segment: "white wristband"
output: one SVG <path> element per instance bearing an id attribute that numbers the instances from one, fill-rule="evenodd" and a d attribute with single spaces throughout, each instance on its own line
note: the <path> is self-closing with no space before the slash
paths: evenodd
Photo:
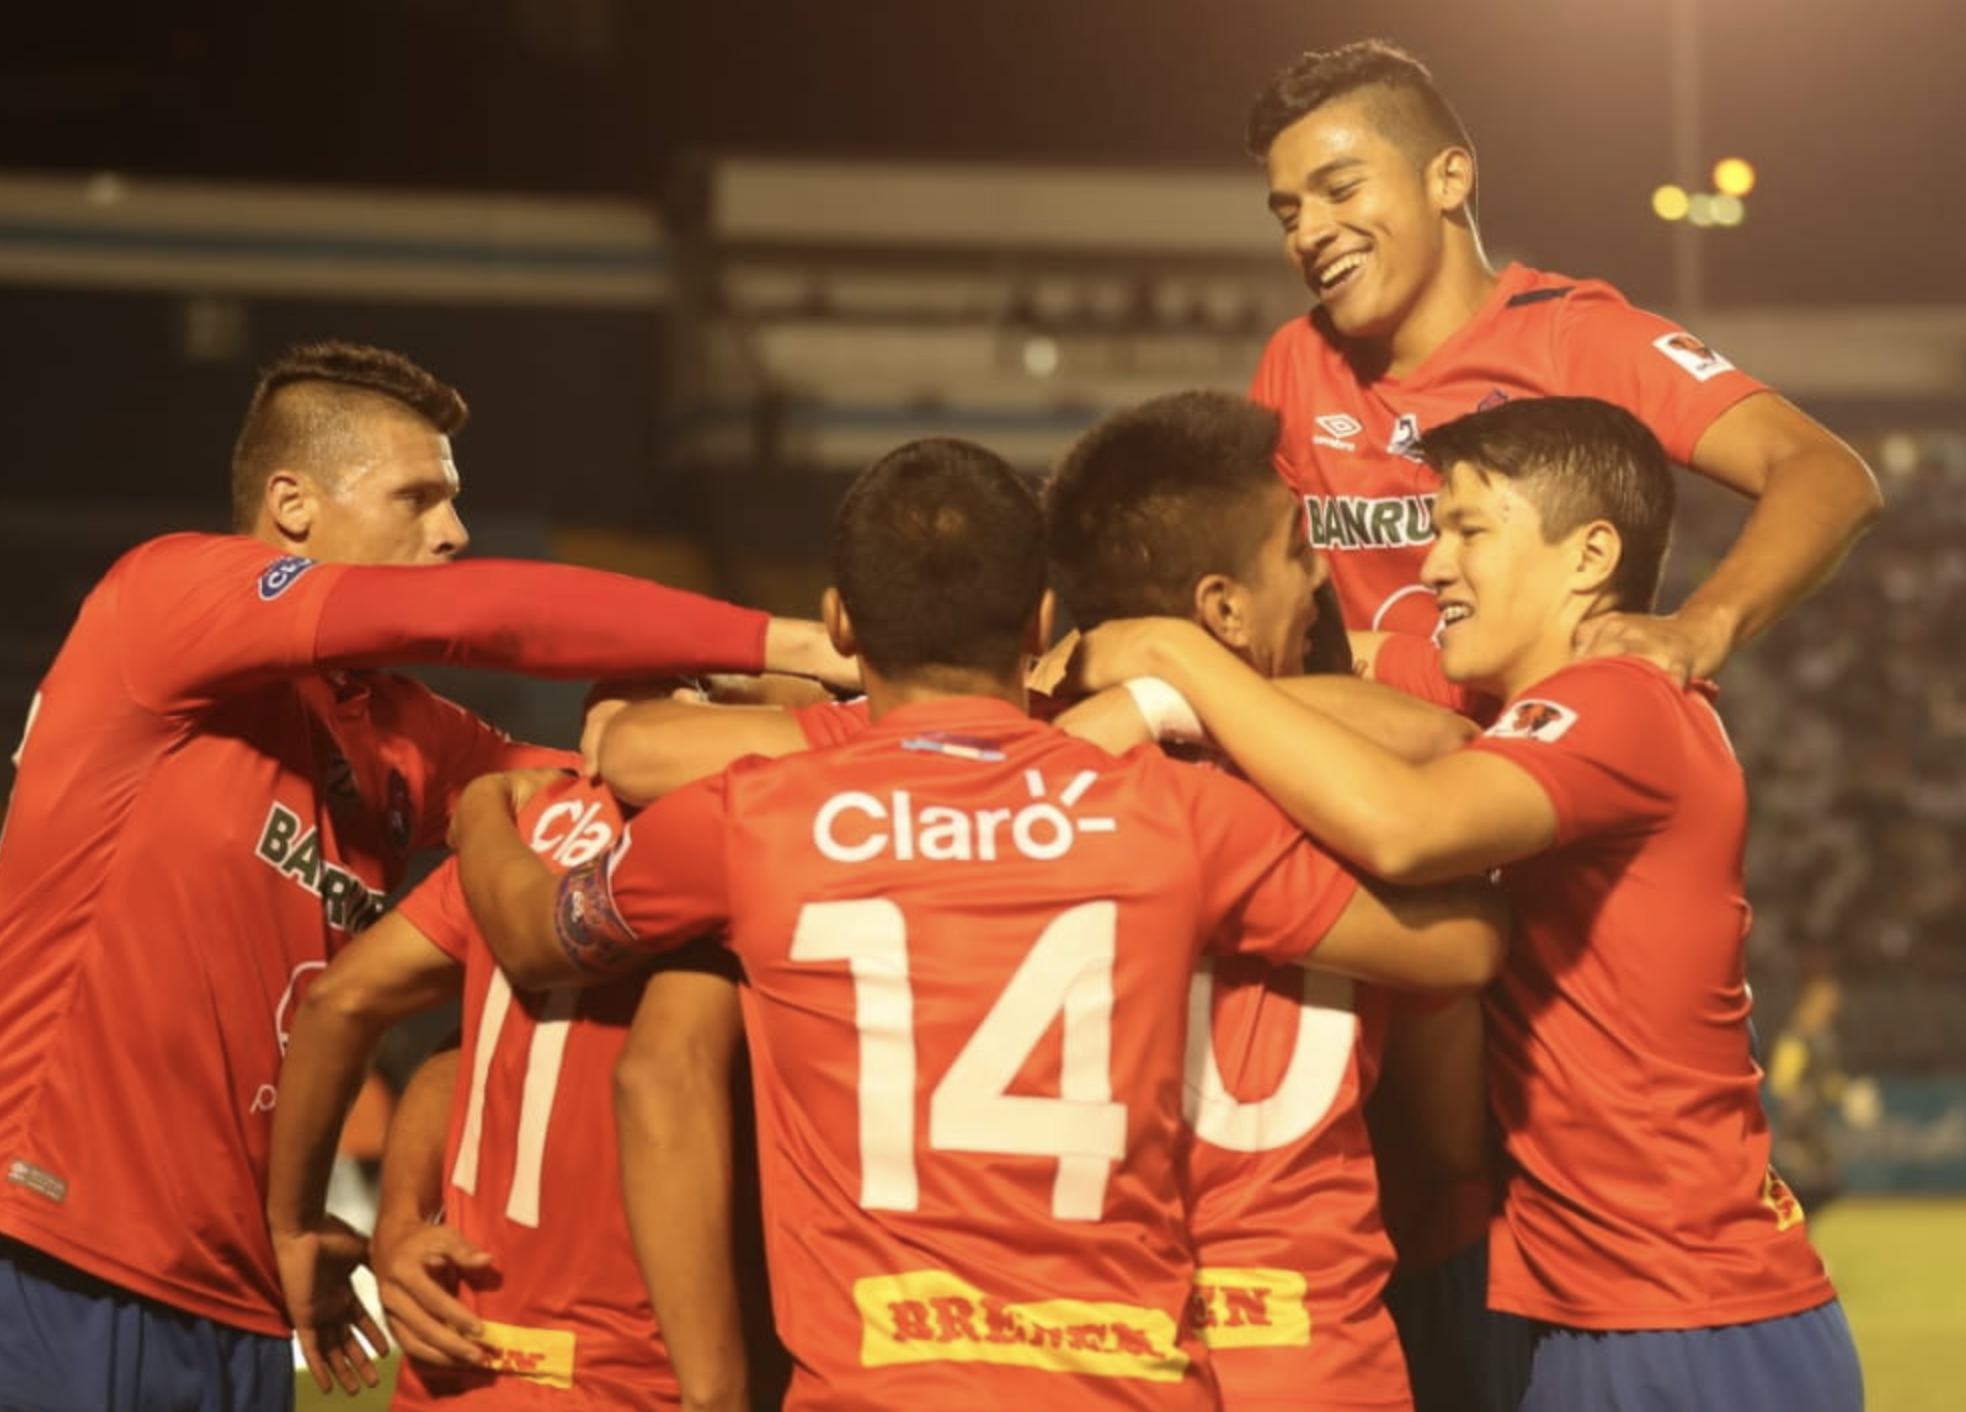
<path id="1" fill-rule="evenodd" d="M 1206 731 L 1192 707 L 1176 688 L 1162 678 L 1147 676 L 1128 679 L 1122 683 L 1145 720 L 1154 740 L 1197 743 L 1207 740 Z"/>

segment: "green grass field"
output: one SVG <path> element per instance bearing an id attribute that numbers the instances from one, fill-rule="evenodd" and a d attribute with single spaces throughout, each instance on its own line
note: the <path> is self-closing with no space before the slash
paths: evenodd
<path id="1" fill-rule="evenodd" d="M 1966 1405 L 1966 1198 L 1863 1198 L 1846 1198 L 1812 1221 L 1812 1236 L 1828 1264 L 1853 1327 L 1864 1364 L 1869 1412 L 1957 1412 Z M 303 1372 L 299 1381 L 298 1412 L 335 1408 L 380 1408 L 388 1388 L 351 1399 L 338 1392 L 323 1397 Z"/>
<path id="2" fill-rule="evenodd" d="M 1869 1412 L 1956 1412 L 1966 1404 L 1966 1198 L 1861 1198 L 1839 1201 L 1812 1222 L 1812 1234 L 1827 1263 L 1851 1323 L 1863 1359 Z"/>

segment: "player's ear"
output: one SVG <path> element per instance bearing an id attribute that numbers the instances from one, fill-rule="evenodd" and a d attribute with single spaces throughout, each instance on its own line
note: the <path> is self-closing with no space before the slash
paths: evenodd
<path id="1" fill-rule="evenodd" d="M 837 652 L 846 657 L 856 656 L 858 652 L 857 643 L 847 611 L 837 588 L 830 586 L 823 591 L 821 602 L 821 616 L 830 643 Z"/>
<path id="2" fill-rule="evenodd" d="M 1429 165 L 1427 173 L 1427 191 L 1437 208 L 1445 214 L 1464 208 L 1472 198 L 1475 182 L 1475 160 L 1471 150 L 1460 146 L 1451 146 L 1438 153 Z"/>
<path id="3" fill-rule="evenodd" d="M 262 524 L 269 525 L 285 538 L 296 543 L 304 541 L 313 525 L 319 490 L 312 477 L 292 469 L 276 469 L 269 474 L 263 491 Z"/>
<path id="4" fill-rule="evenodd" d="M 1622 559 L 1622 538 L 1614 525 L 1605 520 L 1594 520 L 1579 529 L 1574 537 L 1576 547 L 1573 569 L 1579 591 L 1586 596 L 1601 594 L 1607 590 Z"/>
<path id="5" fill-rule="evenodd" d="M 1046 587 L 1027 630 L 1024 650 L 1027 656 L 1038 657 L 1044 654 L 1052 643 L 1056 611 L 1056 601 L 1054 591 Z"/>
<path id="6" fill-rule="evenodd" d="M 1196 582 L 1193 601 L 1196 621 L 1219 641 L 1230 647 L 1240 649 L 1249 645 L 1247 617 L 1243 607 L 1241 585 L 1229 575 L 1215 573 L 1204 575 Z"/>

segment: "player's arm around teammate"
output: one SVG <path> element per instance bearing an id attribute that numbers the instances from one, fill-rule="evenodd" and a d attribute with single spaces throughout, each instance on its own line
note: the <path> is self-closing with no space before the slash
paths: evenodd
<path id="1" fill-rule="evenodd" d="M 281 1072 L 268 1170 L 267 1218 L 286 1300 L 310 1373 L 325 1392 L 334 1380 L 353 1393 L 359 1380 L 374 1386 L 375 1372 L 357 1333 L 379 1352 L 388 1342 L 346 1283 L 347 1273 L 365 1252 L 349 1248 L 342 1224 L 326 1212 L 327 1183 L 341 1127 L 382 1035 L 397 1021 L 457 997 L 462 986 L 462 968 L 400 914 L 391 911 L 366 930 L 309 987 L 300 1003 Z M 470 1356 L 461 1347 L 447 1352 Z"/>
<path id="2" fill-rule="evenodd" d="M 1756 501 L 1735 543 L 1701 584 L 1675 612 L 1661 616 L 1632 612 L 1605 613 L 1580 626 L 1577 639 L 1579 656 L 1641 655 L 1682 680 L 1713 677 L 1737 648 L 1754 638 L 1825 582 L 1883 509 L 1877 482 L 1865 463 L 1841 440 L 1775 392 L 1759 392 L 1744 399 L 1720 415 L 1695 444 L 1692 469 Z"/>

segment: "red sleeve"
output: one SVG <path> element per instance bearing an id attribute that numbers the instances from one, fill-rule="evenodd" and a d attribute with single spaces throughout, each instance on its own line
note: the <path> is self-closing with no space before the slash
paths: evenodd
<path id="1" fill-rule="evenodd" d="M 1683 786 L 1684 757 L 1663 744 L 1679 737 L 1683 708 L 1680 689 L 1659 669 L 1634 658 L 1604 658 L 1568 666 L 1509 702 L 1488 732 L 1467 747 L 1500 755 L 1532 775 L 1550 799 L 1558 815 L 1557 848 L 1593 836 L 1650 829 L 1672 814 Z"/>
<path id="2" fill-rule="evenodd" d="M 1676 463 L 1689 466 L 1698 439 L 1725 410 L 1767 386 L 1734 367 L 1725 357 L 1670 320 L 1633 306 L 1608 285 L 1586 280 L 1564 301 L 1558 326 L 1555 366 L 1563 370 L 1565 394 L 1597 396 L 1627 408 L 1647 424 Z"/>
<path id="3" fill-rule="evenodd" d="M 321 607 L 314 657 L 320 666 L 375 667 L 416 664 L 444 664 L 523 671 L 531 675 L 568 679 L 701 671 L 762 672 L 768 614 L 630 576 L 594 569 L 522 560 L 480 560 L 444 565 L 411 567 L 343 566 Z"/>
<path id="4" fill-rule="evenodd" d="M 1439 649 L 1430 639 L 1413 633 L 1390 633 L 1382 640 L 1373 660 L 1373 680 L 1414 697 L 1446 708 L 1483 723 L 1493 720 L 1498 704 L 1493 697 L 1449 681 L 1441 671 Z"/>
<path id="5" fill-rule="evenodd" d="M 459 883 L 456 858 L 448 858 L 397 902 L 395 909 L 444 954 L 461 965 L 465 963 L 476 933 Z"/>
<path id="6" fill-rule="evenodd" d="M 1357 875 L 1324 850 L 1254 787 L 1220 772 L 1176 765 L 1195 776 L 1191 813 L 1203 885 L 1209 892 L 1209 913 L 1223 918 L 1209 950 L 1258 955 L 1277 962 L 1298 959 L 1313 950 L 1348 906 L 1359 885 Z"/>
<path id="7" fill-rule="evenodd" d="M 312 669 L 317 626 L 324 601 L 347 566 L 322 564 L 291 556 L 247 536 L 184 533 L 165 536 L 140 546 L 118 562 L 95 592 L 109 598 L 122 671 L 132 698 L 147 710 L 166 715 L 196 709 L 258 684 Z"/>
<path id="8" fill-rule="evenodd" d="M 651 804 L 625 826 L 616 845 L 602 859 L 566 874 L 559 883 L 555 909 L 556 929 L 565 952 L 586 969 L 608 974 L 633 969 L 637 962 L 714 931 L 728 919 L 730 906 L 725 824 L 729 771 L 693 783 Z"/>
<path id="9" fill-rule="evenodd" d="M 792 713 L 804 733 L 808 746 L 815 749 L 841 743 L 858 735 L 869 723 L 869 709 L 865 697 L 861 697 L 845 702 L 823 702 L 794 709 Z"/>

